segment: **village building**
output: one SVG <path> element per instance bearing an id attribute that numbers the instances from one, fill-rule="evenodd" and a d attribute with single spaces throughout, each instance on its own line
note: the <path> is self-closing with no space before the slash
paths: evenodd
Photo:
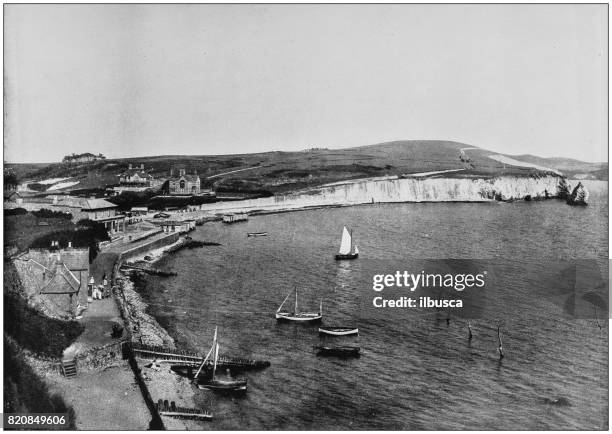
<path id="1" fill-rule="evenodd" d="M 187 175 L 185 169 L 180 169 L 178 175 L 179 176 L 174 176 L 174 172 L 171 170 L 169 178 L 164 185 L 163 189 L 166 194 L 173 195 L 199 195 L 201 192 L 201 181 L 197 173 Z"/>
<path id="2" fill-rule="evenodd" d="M 104 224 L 105 227 L 111 236 L 119 232 L 125 232 L 125 216 L 117 213 L 117 205 L 109 202 L 103 199 L 86 199 L 83 204 L 82 211 L 86 214 L 88 219 Z"/>
<path id="3" fill-rule="evenodd" d="M 196 224 L 195 220 L 172 221 L 168 221 L 158 222 L 155 224 L 161 227 L 162 232 L 169 233 L 175 232 L 184 233 L 195 230 Z"/>
<path id="4" fill-rule="evenodd" d="M 140 168 L 133 168 L 131 163 L 129 164 L 129 168 L 119 176 L 119 180 L 121 184 L 125 184 L 139 186 L 150 186 L 153 180 L 153 176 L 147 173 L 144 168 L 144 164 L 140 164 Z"/>
<path id="5" fill-rule="evenodd" d="M 105 159 L 107 158 L 101 154 L 95 155 L 91 153 L 87 153 L 77 154 L 73 153 L 73 154 L 65 156 L 62 161 L 64 163 L 74 164 L 75 163 L 87 163 Z"/>
<path id="6" fill-rule="evenodd" d="M 67 248 L 59 248 L 58 243 L 53 242 L 49 249 L 32 249 L 16 258 L 14 262 L 27 297 L 32 299 L 40 304 L 44 311 L 55 316 L 68 317 L 74 317 L 87 307 L 87 280 L 89 276 L 89 248 L 73 248 L 70 242 Z"/>

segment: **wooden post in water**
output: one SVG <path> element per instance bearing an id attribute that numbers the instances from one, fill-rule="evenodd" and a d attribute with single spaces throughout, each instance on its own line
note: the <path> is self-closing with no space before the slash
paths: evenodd
<path id="1" fill-rule="evenodd" d="M 498 322 L 497 332 L 498 336 L 498 344 L 499 358 L 500 360 L 504 358 L 503 348 L 502 343 L 500 331 L 500 326 Z"/>
<path id="2" fill-rule="evenodd" d="M 470 340 L 471 341 L 473 336 L 472 334 L 471 325 L 469 321 L 468 321 L 467 325 L 468 329 L 468 340 Z"/>

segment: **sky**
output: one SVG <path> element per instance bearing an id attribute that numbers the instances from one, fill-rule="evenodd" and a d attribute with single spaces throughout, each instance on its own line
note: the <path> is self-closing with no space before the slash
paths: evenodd
<path id="1" fill-rule="evenodd" d="M 108 158 L 177 154 L 202 155 L 261 152 L 275 150 L 294 151 L 312 147 L 345 148 L 395 140 L 424 139 L 453 140 L 503 153 L 576 158 L 585 161 L 607 161 L 608 82 L 607 5 L 150 5 L 5 5 L 4 48 L 4 160 L 8 162 L 52 162 L 74 152 L 104 153 Z"/>

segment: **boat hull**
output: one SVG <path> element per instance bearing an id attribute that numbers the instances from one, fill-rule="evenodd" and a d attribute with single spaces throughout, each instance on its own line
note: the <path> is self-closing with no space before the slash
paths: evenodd
<path id="1" fill-rule="evenodd" d="M 336 260 L 350 260 L 357 259 L 359 255 L 360 254 L 357 253 L 353 254 L 336 254 L 335 257 Z"/>
<path id="2" fill-rule="evenodd" d="M 315 313 L 309 314 L 300 314 L 296 315 L 289 313 L 285 313 L 281 312 L 275 314 L 277 321 L 285 322 L 298 322 L 305 323 L 320 322 L 322 318 L 322 315 L 318 313 L 314 314 Z"/>
<path id="3" fill-rule="evenodd" d="M 205 381 L 198 383 L 198 388 L 210 390 L 223 393 L 242 393 L 246 392 L 247 388 L 247 380 L 245 379 L 243 380 L 213 380 Z"/>
<path id="4" fill-rule="evenodd" d="M 359 333 L 358 328 L 340 327 L 320 327 L 318 331 L 322 335 L 337 336 L 358 335 Z"/>
<path id="5" fill-rule="evenodd" d="M 266 232 L 262 232 L 260 233 L 247 233 L 247 237 L 257 237 L 266 236 L 269 234 Z"/>
<path id="6" fill-rule="evenodd" d="M 349 357 L 360 357 L 360 347 L 330 347 L 320 346 L 315 348 L 318 350 L 318 355 L 325 356 L 344 357 L 348 358 Z"/>

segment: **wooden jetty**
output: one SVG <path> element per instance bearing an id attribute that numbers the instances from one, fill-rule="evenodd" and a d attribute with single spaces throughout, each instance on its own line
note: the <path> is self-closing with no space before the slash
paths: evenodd
<path id="1" fill-rule="evenodd" d="M 169 402 L 166 400 L 159 399 L 157 403 L 157 409 L 160 415 L 163 416 L 173 417 L 183 419 L 207 420 L 211 420 L 213 417 L 211 412 L 206 411 L 196 408 L 189 408 L 177 406 L 174 401 Z"/>
<path id="2" fill-rule="evenodd" d="M 137 343 L 131 343 L 131 348 L 135 356 L 146 359 L 154 359 L 161 363 L 172 363 L 191 366 L 199 366 L 202 362 L 204 356 L 196 352 L 174 349 L 170 349 L 163 347 L 146 345 Z M 244 370 L 249 369 L 260 369 L 270 366 L 270 361 L 256 360 L 226 356 L 219 356 L 217 364 L 219 368 L 240 369 Z M 212 361 L 206 364 L 212 366 Z"/>

